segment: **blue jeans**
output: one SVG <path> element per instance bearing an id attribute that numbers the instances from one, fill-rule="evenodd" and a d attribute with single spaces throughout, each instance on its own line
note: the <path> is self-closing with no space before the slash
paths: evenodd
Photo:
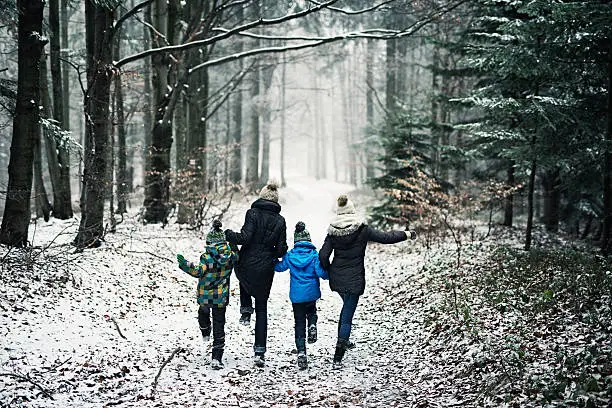
<path id="1" fill-rule="evenodd" d="M 338 325 L 338 338 L 343 339 L 348 341 L 350 336 L 352 325 L 352 321 L 359 299 L 359 295 L 357 295 L 346 293 L 339 293 L 343 301 L 343 306 L 342 308 Z"/>

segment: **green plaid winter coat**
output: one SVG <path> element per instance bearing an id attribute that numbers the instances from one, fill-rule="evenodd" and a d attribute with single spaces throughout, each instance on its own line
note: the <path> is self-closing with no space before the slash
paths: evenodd
<path id="1" fill-rule="evenodd" d="M 201 254 L 200 261 L 198 265 L 188 262 L 183 265 L 179 266 L 183 271 L 198 279 L 197 292 L 197 300 L 199 305 L 204 305 L 220 307 L 226 306 L 229 302 L 229 285 L 231 272 L 238 258 L 238 254 L 232 250 L 227 243 L 220 243 L 205 246 L 205 252 Z"/>

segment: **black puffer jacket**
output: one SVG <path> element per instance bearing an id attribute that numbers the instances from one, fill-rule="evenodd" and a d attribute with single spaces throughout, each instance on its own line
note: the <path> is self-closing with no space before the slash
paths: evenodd
<path id="1" fill-rule="evenodd" d="M 259 198 L 254 202 L 246 213 L 245 220 L 240 232 L 236 232 L 229 230 L 225 231 L 226 239 L 231 243 L 242 245 L 240 250 L 238 263 L 235 268 L 236 275 L 240 282 L 246 289 L 250 295 L 257 297 L 268 297 L 270 292 L 274 275 L 274 267 L 276 259 L 282 257 L 287 251 L 285 219 L 280 215 L 281 206 L 276 202 Z"/>
<path id="2" fill-rule="evenodd" d="M 367 243 L 371 241 L 386 244 L 391 244 L 407 240 L 407 234 L 403 231 L 382 232 L 363 224 L 355 231 L 345 235 L 339 230 L 330 230 L 319 253 L 319 258 L 322 265 L 329 273 L 329 281 L 330 287 L 334 292 L 362 295 L 365 289 L 365 274 L 364 259 Z M 329 259 L 333 250 L 334 258 L 330 265 Z"/>

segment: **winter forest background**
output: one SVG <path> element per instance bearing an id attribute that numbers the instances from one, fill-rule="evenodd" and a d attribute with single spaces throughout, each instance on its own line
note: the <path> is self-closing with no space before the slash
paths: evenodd
<path id="1" fill-rule="evenodd" d="M 612 248 L 612 2 L 589 0 L 298 0 L 1 0 L 0 5 L 0 260 L 0 407 L 9 406 L 344 406 L 559 406 L 604 407 L 612 401 L 612 272 L 609 254 Z M 222 373 L 209 373 L 195 323 L 194 281 L 177 271 L 173 256 L 183 250 L 196 260 L 212 220 L 220 217 L 226 227 L 237 228 L 260 188 L 270 179 L 277 179 L 290 238 L 296 221 L 303 220 L 320 248 L 338 194 L 349 193 L 371 224 L 383 229 L 416 229 L 417 245 L 371 246 L 367 257 L 368 290 L 356 317 L 357 348 L 342 374 L 330 372 L 330 354 L 340 302 L 327 288 L 321 301 L 323 339 L 309 352 L 317 360 L 305 374 L 295 370 L 288 333 L 292 329 L 287 276 L 277 276 L 272 298 L 270 342 L 279 352 L 262 373 L 249 365 L 251 334 L 238 326 L 237 297 L 233 296 L 226 328 L 230 363 Z"/>

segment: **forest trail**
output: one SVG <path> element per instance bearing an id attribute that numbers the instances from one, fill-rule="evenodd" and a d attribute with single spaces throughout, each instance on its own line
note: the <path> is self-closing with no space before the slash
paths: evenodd
<path id="1" fill-rule="evenodd" d="M 52 394 L 53 400 L 37 394 L 35 387 L 0 376 L 0 404 L 15 400 L 11 406 L 46 407 L 98 407 L 102 406 L 149 407 L 173 405 L 188 407 L 247 407 L 302 406 L 330 407 L 437 406 L 419 390 L 418 384 L 429 371 L 428 362 L 419 358 L 420 313 L 403 301 L 416 283 L 422 257 L 418 253 L 420 244 L 405 242 L 392 246 L 370 245 L 367 256 L 367 287 L 356 313 L 351 338 L 358 346 L 345 355 L 345 368 L 339 371 L 331 369 L 341 302 L 338 295 L 330 291 L 328 282 L 322 282 L 322 298 L 317 304 L 319 312 L 319 341 L 308 346 L 309 369 L 299 371 L 295 363 L 292 308 L 288 297 L 289 273 L 276 274 L 269 305 L 268 350 L 264 369 L 252 365 L 252 329 L 238 324 L 238 280 L 232 279 L 233 295 L 227 312 L 225 370 L 214 371 L 209 368 L 211 343 L 203 344 L 197 325 L 194 295 L 196 281 L 176 268 L 172 261 L 177 251 L 196 260 L 202 244 L 201 237 L 190 237 L 174 228 L 142 227 L 125 225 L 123 233 L 110 235 L 104 248 L 83 253 L 70 283 L 58 291 L 48 291 L 46 297 L 34 291 L 33 298 L 14 296 L 14 317 L 4 314 L 2 335 L 8 340 L 0 355 L 1 372 L 26 373 Z M 293 227 L 298 220 L 304 221 L 317 247 L 321 246 L 339 194 L 349 192 L 346 185 L 308 179 L 295 179 L 280 194 L 290 247 L 293 242 Z M 234 216 L 224 221 L 224 227 L 239 228 L 244 216 L 245 203 L 232 210 Z M 19 405 L 19 396 L 23 394 L 28 400 Z"/>

